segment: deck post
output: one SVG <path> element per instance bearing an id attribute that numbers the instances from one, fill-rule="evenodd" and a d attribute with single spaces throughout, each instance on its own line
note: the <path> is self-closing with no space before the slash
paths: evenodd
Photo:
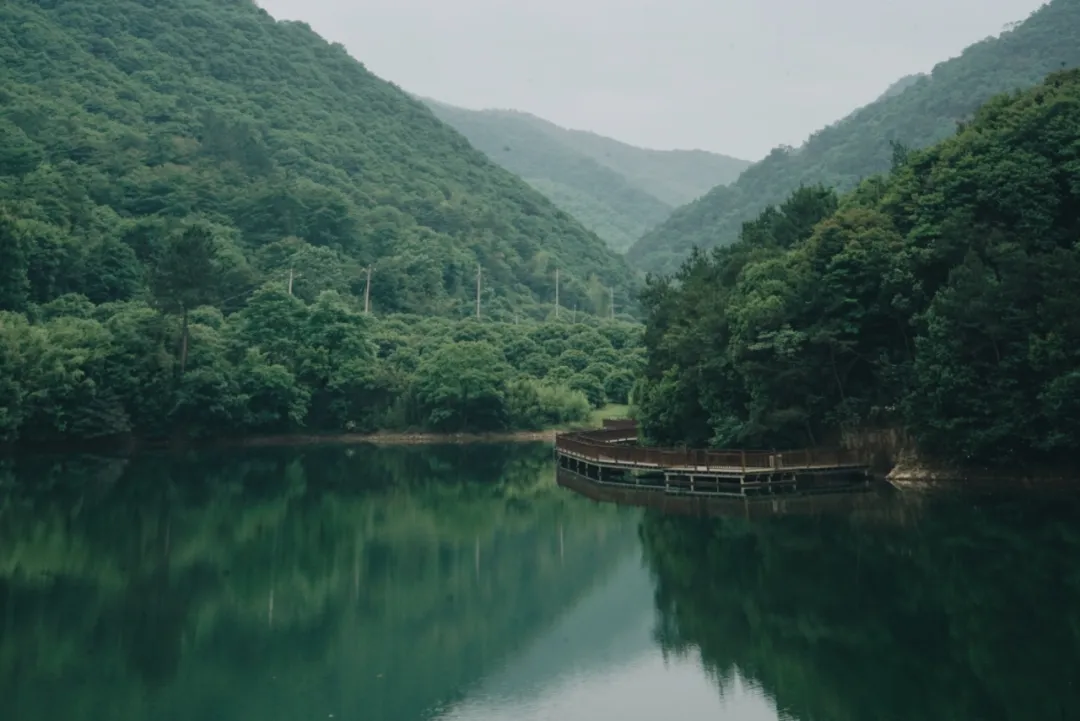
<path id="1" fill-rule="evenodd" d="M 745 475 L 746 467 L 746 454 L 745 450 L 740 450 L 741 470 Z"/>

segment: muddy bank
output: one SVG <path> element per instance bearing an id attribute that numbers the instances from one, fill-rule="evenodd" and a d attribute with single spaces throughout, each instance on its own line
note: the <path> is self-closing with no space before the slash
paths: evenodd
<path id="1" fill-rule="evenodd" d="M 1025 489 L 1032 490 L 1045 489 L 1080 488 L 1080 469 L 1073 467 L 1051 466 L 999 467 L 976 467 L 936 462 L 920 458 L 916 453 L 906 452 L 898 456 L 893 466 L 884 476 L 889 483 L 902 490 L 924 490 L 944 488 L 975 488 L 989 490 Z"/>
<path id="2" fill-rule="evenodd" d="M 923 457 L 915 447 L 914 441 L 902 429 L 896 428 L 848 430 L 841 437 L 841 446 L 858 452 L 870 465 L 872 474 L 902 490 L 963 488 L 1008 489 L 1043 489 L 1073 486 L 1080 489 L 1080 468 L 1046 464 L 1042 465 L 1030 464 L 1022 466 L 970 466 L 954 463 L 947 463 Z"/>

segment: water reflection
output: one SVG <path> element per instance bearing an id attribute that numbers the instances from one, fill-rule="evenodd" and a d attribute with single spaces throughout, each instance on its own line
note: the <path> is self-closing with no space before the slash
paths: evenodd
<path id="1" fill-rule="evenodd" d="M 887 497 L 876 513 L 695 520 L 649 515 L 642 525 L 642 539 L 656 582 L 656 602 L 660 615 L 657 639 L 670 653 L 699 655 L 724 690 L 747 677 L 773 698 L 784 717 L 801 720 L 1053 720 L 1080 717 L 1080 510 L 1072 499 L 1027 497 L 975 499 L 968 495 L 928 498 Z"/>
<path id="2" fill-rule="evenodd" d="M 676 719 L 721 721 L 946 719 L 964 721 L 1077 718 L 1080 657 L 1080 534 L 1073 502 L 862 497 L 851 505 L 742 508 L 709 520 L 592 502 L 558 486 L 549 447 L 520 445 L 375 449 L 361 447 L 147 456 L 132 460 L 78 456 L 0 463 L 0 719 L 94 721 L 349 719 L 357 721 L 583 721 Z"/>
<path id="3" fill-rule="evenodd" d="M 285 719 L 327 717 L 399 721 L 424 718 L 465 693 L 603 579 L 636 545 L 634 515 L 581 503 L 553 486 L 549 449 L 539 446 L 377 450 L 263 451 L 244 455 L 158 456 L 131 461 L 83 458 L 8 465 L 0 485 L 0 719 Z"/>
<path id="4" fill-rule="evenodd" d="M 558 489 L 549 447 L 520 445 L 373 449 L 364 447 L 144 456 L 133 460 L 77 456 L 9 461 L 0 465 L 0 719 L 264 721 L 323 718 L 387 721 L 506 718 L 653 719 L 657 700 L 676 687 L 697 698 L 711 718 L 725 708 L 697 662 L 665 667 L 653 635 L 652 584 L 639 552 L 640 511 L 596 504 Z M 744 698 L 768 710 L 761 695 Z"/>

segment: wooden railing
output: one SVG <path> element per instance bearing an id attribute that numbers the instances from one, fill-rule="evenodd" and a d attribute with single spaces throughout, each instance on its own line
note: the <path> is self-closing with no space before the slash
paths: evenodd
<path id="1" fill-rule="evenodd" d="M 744 471 L 787 470 L 859 467 L 865 465 L 856 452 L 844 449 L 808 449 L 781 451 L 690 449 L 618 445 L 627 440 L 629 430 L 637 430 L 635 421 L 613 421 L 605 420 L 604 429 L 556 434 L 556 448 L 560 451 L 596 463 L 659 469 L 739 470 Z"/>

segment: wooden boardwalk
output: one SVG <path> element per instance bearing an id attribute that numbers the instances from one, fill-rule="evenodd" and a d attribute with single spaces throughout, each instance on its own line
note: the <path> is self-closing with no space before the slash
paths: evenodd
<path id="1" fill-rule="evenodd" d="M 747 495 L 761 493 L 789 492 L 794 489 L 809 490 L 829 490 L 867 482 L 869 465 L 854 452 L 846 449 L 808 449 L 788 451 L 760 451 L 639 447 L 637 427 L 635 421 L 605 420 L 604 429 L 556 434 L 555 446 L 560 468 L 581 475 L 597 484 L 660 490 L 668 494 L 711 495 Z"/>

